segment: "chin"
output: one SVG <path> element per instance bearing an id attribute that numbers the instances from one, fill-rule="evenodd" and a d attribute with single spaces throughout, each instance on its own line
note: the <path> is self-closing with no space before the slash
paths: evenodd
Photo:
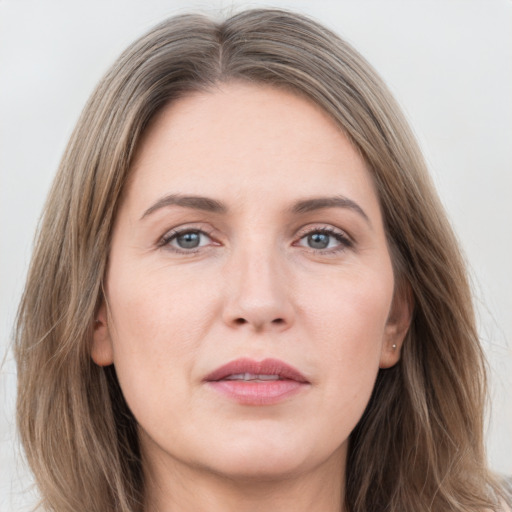
<path id="1" fill-rule="evenodd" d="M 306 447 L 314 445 L 302 439 L 293 439 L 288 436 L 284 440 L 279 437 L 258 437 L 246 439 L 240 439 L 218 448 L 211 454 L 210 469 L 218 474 L 222 474 L 234 480 L 243 480 L 258 481 L 286 479 L 306 472 L 320 463 L 322 458 L 322 450 L 310 450 Z"/>
<path id="2" fill-rule="evenodd" d="M 255 457 L 246 454 L 243 458 L 239 457 L 235 459 L 224 460 L 220 465 L 218 462 L 211 467 L 211 471 L 235 481 L 259 482 L 272 481 L 276 481 L 288 479 L 307 471 L 307 466 L 311 465 L 311 461 L 300 460 L 281 454 L 273 454 L 272 457 Z"/>

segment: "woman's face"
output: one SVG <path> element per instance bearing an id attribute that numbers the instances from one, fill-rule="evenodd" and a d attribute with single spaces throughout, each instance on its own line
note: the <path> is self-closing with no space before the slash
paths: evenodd
<path id="1" fill-rule="evenodd" d="M 100 308 L 91 356 L 100 365 L 114 364 L 124 396 L 138 423 L 143 456 L 154 468 L 195 469 L 233 477 L 285 476 L 343 466 L 348 438 L 368 403 L 379 367 L 395 365 L 409 320 L 407 303 L 393 298 L 394 280 L 378 199 L 365 162 L 337 126 L 320 108 L 287 91 L 233 82 L 207 93 L 194 93 L 167 106 L 149 127 L 138 149 L 127 189 L 114 228 L 106 284 L 107 303 Z"/>

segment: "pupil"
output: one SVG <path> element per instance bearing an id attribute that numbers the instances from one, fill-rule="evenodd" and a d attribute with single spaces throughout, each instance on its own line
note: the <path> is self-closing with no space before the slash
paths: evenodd
<path id="1" fill-rule="evenodd" d="M 317 249 L 323 249 L 327 247 L 328 248 L 330 235 L 329 235 L 322 233 L 313 233 L 315 234 L 310 234 L 308 237 L 308 242 L 310 247 Z"/>
<path id="2" fill-rule="evenodd" d="M 179 235 L 177 238 L 177 242 L 180 247 L 186 249 L 195 248 L 199 246 L 200 238 L 200 234 L 196 232 L 190 232 Z"/>

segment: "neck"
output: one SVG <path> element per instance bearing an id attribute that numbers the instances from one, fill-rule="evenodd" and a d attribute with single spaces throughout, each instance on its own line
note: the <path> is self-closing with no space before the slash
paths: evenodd
<path id="1" fill-rule="evenodd" d="M 339 454 L 324 462 L 321 466 L 306 471 L 284 476 L 262 477 L 235 477 L 217 474 L 206 469 L 187 466 L 175 460 L 161 461 L 146 468 L 145 474 L 146 486 L 146 512 L 259 512 L 264 509 L 276 512 L 344 512 L 344 465 L 340 464 Z"/>

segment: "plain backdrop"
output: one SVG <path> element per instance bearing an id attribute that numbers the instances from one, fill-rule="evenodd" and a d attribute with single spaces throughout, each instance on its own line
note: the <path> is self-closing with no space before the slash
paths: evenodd
<path id="1" fill-rule="evenodd" d="M 313 16 L 345 37 L 378 69 L 400 102 L 418 137 L 441 196 L 465 252 L 472 277 L 480 331 L 491 369 L 492 406 L 488 424 L 488 447 L 492 468 L 512 475 L 512 167 L 512 0 L 367 0 L 243 2 L 234 1 L 112 0 L 77 1 L 37 0 L 0 0 L 0 358 L 6 354 L 0 373 L 0 512 L 23 512 L 34 500 L 29 472 L 25 469 L 14 429 L 15 369 L 9 348 L 17 303 L 22 289 L 38 217 L 67 140 L 85 102 L 99 78 L 128 43 L 167 16 L 187 11 L 227 14 L 244 7 L 267 5 L 290 8 Z"/>

